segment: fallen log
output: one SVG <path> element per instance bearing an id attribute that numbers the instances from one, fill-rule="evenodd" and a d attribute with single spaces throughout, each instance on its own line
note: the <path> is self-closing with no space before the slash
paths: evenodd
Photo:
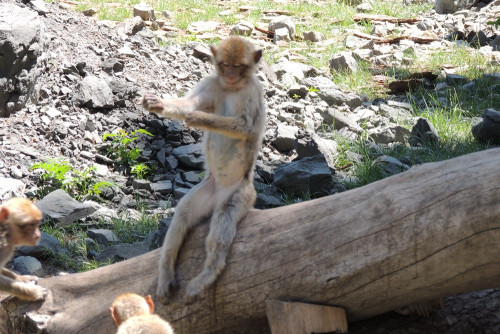
<path id="1" fill-rule="evenodd" d="M 170 322 L 178 333 L 269 333 L 269 326 L 266 319 L 266 300 L 297 301 L 336 306 L 345 308 L 349 322 L 364 319 L 414 303 L 438 298 L 442 296 L 500 286 L 500 193 L 500 148 L 475 153 L 450 160 L 413 167 L 408 171 L 354 190 L 289 206 L 262 211 L 254 210 L 239 224 L 237 235 L 228 257 L 228 265 L 215 284 L 202 294 L 197 301 L 189 305 L 185 303 L 184 295 L 187 282 L 201 270 L 205 254 L 203 244 L 208 227 L 206 223 L 194 229 L 183 247 L 177 268 L 180 286 L 168 306 L 156 305 L 156 312 Z M 73 333 L 114 333 L 115 329 L 108 310 L 113 298 L 125 291 L 147 294 L 154 293 L 157 276 L 158 250 L 139 257 L 87 272 L 43 279 L 38 283 L 50 290 L 47 301 L 36 303 L 10 299 L 3 302 L 6 312 L 1 321 L 14 333 L 68 334 Z"/>

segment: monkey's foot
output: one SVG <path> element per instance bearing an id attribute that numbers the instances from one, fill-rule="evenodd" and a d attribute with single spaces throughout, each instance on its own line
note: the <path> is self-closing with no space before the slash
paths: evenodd
<path id="1" fill-rule="evenodd" d="M 205 285 L 203 284 L 201 279 L 198 277 L 193 278 L 188 285 L 188 286 L 186 290 L 186 302 L 187 304 L 191 304 L 196 301 L 200 293 L 205 289 Z"/>
<path id="2" fill-rule="evenodd" d="M 172 289 L 178 288 L 177 287 L 177 283 L 175 279 L 175 276 L 171 276 L 174 278 L 163 280 L 158 279 L 158 283 L 156 292 L 156 296 L 157 298 L 162 304 L 167 305 L 169 297 L 171 297 L 172 293 Z"/>
<path id="3" fill-rule="evenodd" d="M 29 284 L 30 285 L 24 286 L 22 295 L 18 295 L 18 297 L 24 300 L 32 301 L 36 301 L 43 300 L 47 297 L 48 293 L 48 290 L 40 286 L 33 285 Z"/>
<path id="4" fill-rule="evenodd" d="M 145 109 L 151 112 L 160 114 L 162 113 L 164 109 L 164 105 L 161 99 L 158 97 L 150 93 L 146 93 L 143 98 L 142 100 L 142 104 Z"/>

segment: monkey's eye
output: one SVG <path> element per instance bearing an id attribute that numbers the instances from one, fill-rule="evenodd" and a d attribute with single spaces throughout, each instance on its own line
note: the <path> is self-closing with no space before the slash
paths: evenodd
<path id="1" fill-rule="evenodd" d="M 243 65 L 240 64 L 236 64 L 232 65 L 236 68 L 238 68 Z"/>

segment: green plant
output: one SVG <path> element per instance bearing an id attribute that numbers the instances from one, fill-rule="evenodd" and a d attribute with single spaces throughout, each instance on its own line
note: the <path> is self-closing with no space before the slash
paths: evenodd
<path id="1" fill-rule="evenodd" d="M 143 163 L 139 163 L 131 167 L 131 173 L 136 175 L 138 179 L 144 179 L 146 175 L 150 173 L 152 169 L 152 168 L 147 165 Z"/>
<path id="2" fill-rule="evenodd" d="M 308 90 L 309 90 L 309 93 L 314 92 L 319 92 L 320 90 L 315 88 L 311 86 Z"/>
<path id="3" fill-rule="evenodd" d="M 89 197 L 94 198 L 98 197 L 103 187 L 108 186 L 112 186 L 113 182 L 98 180 L 95 175 L 95 167 L 88 167 L 81 171 L 73 168 L 68 161 L 61 158 L 47 159 L 46 161 L 33 164 L 29 169 L 41 169 L 44 171 L 39 180 L 41 186 L 40 191 L 40 198 L 55 189 L 62 189 L 75 198 L 80 199 Z"/>
<path id="4" fill-rule="evenodd" d="M 150 136 L 154 136 L 144 129 L 140 129 L 133 131 L 129 133 L 123 129 L 119 129 L 116 133 L 108 133 L 103 135 L 103 141 L 106 141 L 107 139 L 111 139 L 111 146 L 107 150 L 107 155 L 116 160 L 119 164 L 129 166 L 133 166 L 140 155 L 140 150 L 137 146 L 133 145 L 133 142 L 138 139 L 140 134 L 144 134 Z"/>

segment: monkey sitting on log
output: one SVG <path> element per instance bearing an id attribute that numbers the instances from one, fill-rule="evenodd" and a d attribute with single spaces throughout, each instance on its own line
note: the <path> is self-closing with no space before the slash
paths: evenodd
<path id="1" fill-rule="evenodd" d="M 153 314 L 154 310 L 154 305 L 150 295 L 145 297 L 132 293 L 124 293 L 117 297 L 110 308 L 111 315 L 115 323 L 118 327 L 117 334 L 174 334 L 170 324 L 158 316 Z"/>
<path id="2" fill-rule="evenodd" d="M 29 282 L 36 282 L 38 277 L 26 275 L 19 275 L 5 268 L 4 267 L 11 257 L 14 251 L 15 246 L 21 246 L 23 245 L 32 246 L 36 245 L 42 235 L 39 229 L 39 223 L 42 218 L 42 213 L 32 202 L 26 199 L 18 198 L 12 198 L 4 203 L 0 208 L 0 265 L 1 269 L 0 282 L 0 291 L 6 292 L 21 299 L 33 301 L 42 300 L 47 296 L 47 290 Z"/>
<path id="3" fill-rule="evenodd" d="M 213 283 L 226 264 L 226 257 L 236 234 L 236 226 L 253 206 L 256 198 L 256 192 L 253 185 L 254 166 L 264 133 L 266 118 L 261 84 L 255 74 L 256 66 L 262 56 L 262 50 L 255 50 L 252 44 L 243 38 L 233 36 L 223 41 L 216 47 L 211 47 L 217 73 L 200 81 L 185 97 L 166 100 L 149 93 L 145 94 L 141 102 L 145 109 L 168 118 L 183 120 L 190 126 L 206 129 L 204 150 L 207 170 L 204 180 L 188 192 L 178 203 L 172 223 L 167 232 L 163 246 L 159 265 L 160 269 L 156 294 L 161 302 L 166 302 L 172 286 L 176 286 L 175 271 L 175 263 L 181 246 L 188 231 L 206 218 L 210 218 L 210 230 L 206 240 L 206 258 L 203 269 L 189 284 L 187 288 L 188 302 L 195 297 L 208 286 Z"/>

